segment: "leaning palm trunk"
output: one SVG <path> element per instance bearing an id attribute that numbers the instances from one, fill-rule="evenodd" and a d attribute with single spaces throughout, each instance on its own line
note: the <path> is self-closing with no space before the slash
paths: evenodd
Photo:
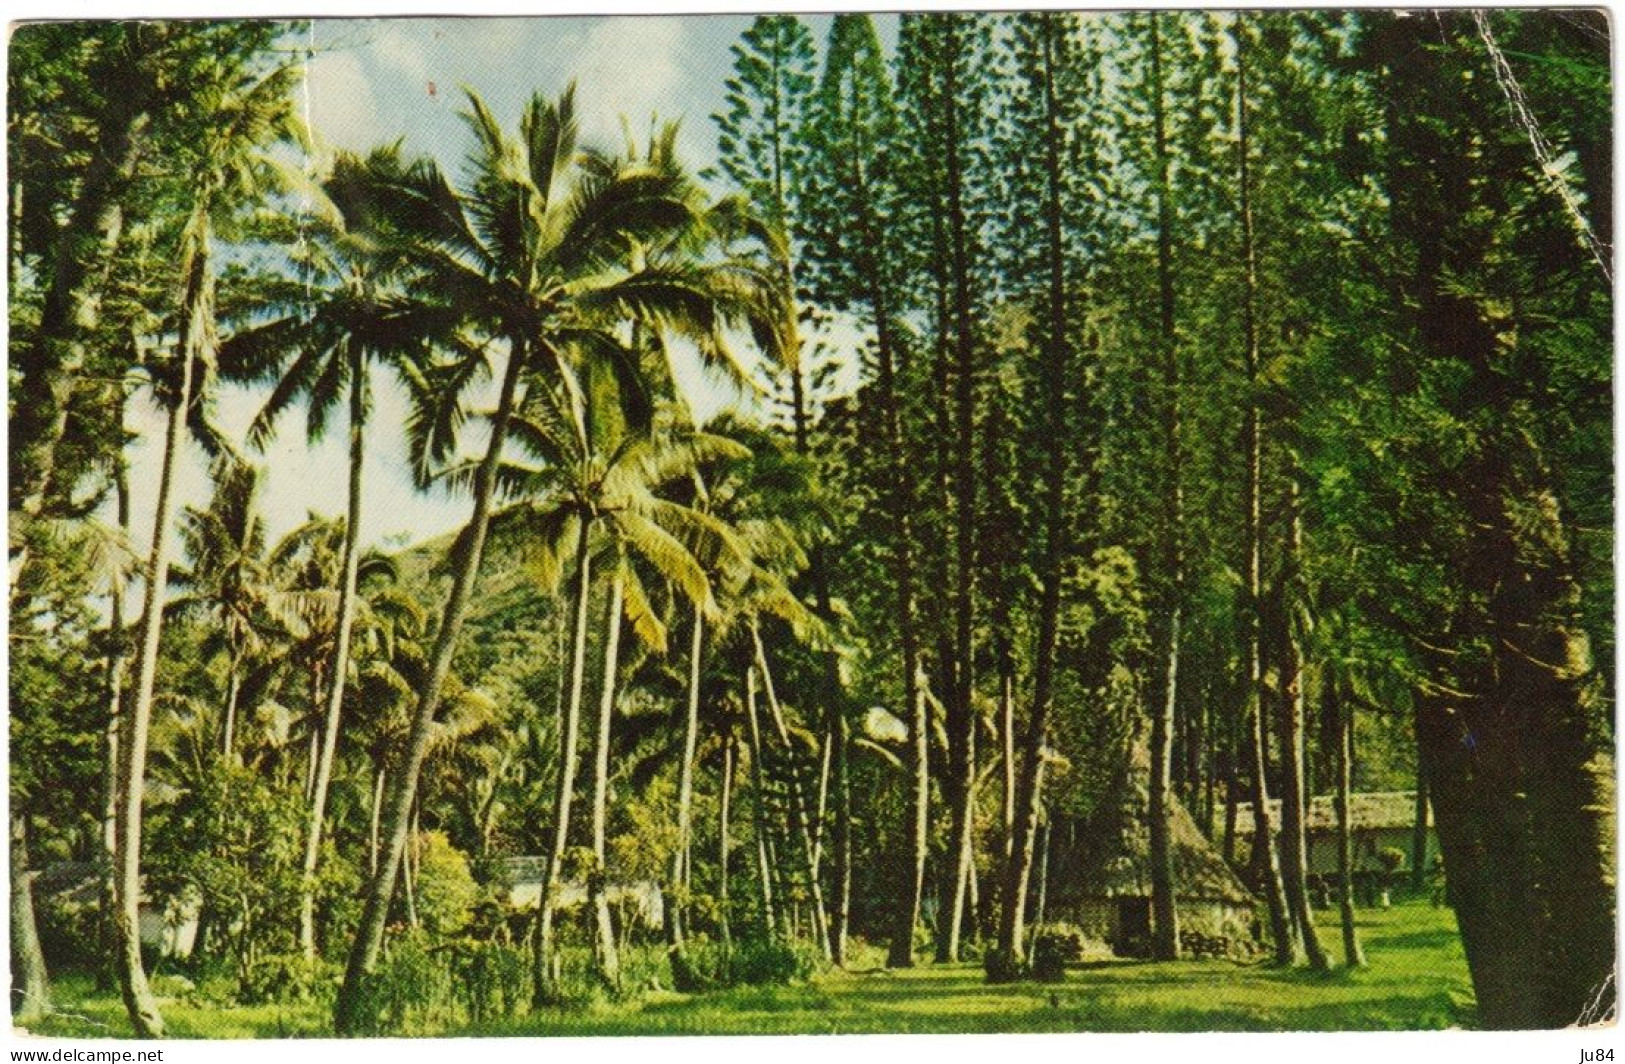
<path id="1" fill-rule="evenodd" d="M 752 769 L 754 825 L 757 847 L 758 869 L 764 929 L 769 938 L 776 937 L 780 921 L 774 899 L 773 882 L 773 864 L 769 852 L 767 816 L 764 797 L 766 783 L 763 773 L 763 747 L 757 708 L 756 666 L 752 664 L 746 667 L 746 684 L 745 701 Z"/>
<path id="2" fill-rule="evenodd" d="M 123 708 L 126 661 L 124 605 L 126 586 L 121 573 L 113 581 L 110 594 L 109 645 L 106 676 L 107 717 L 103 740 L 102 851 L 101 902 L 102 910 L 101 936 L 104 947 L 112 945 L 115 902 L 114 870 L 116 862 L 121 736 L 125 727 Z M 130 521 L 130 499 L 127 464 L 121 454 L 115 458 L 116 504 L 120 531 L 128 535 Z"/>
<path id="3" fill-rule="evenodd" d="M 142 964 L 139 913 L 141 890 L 140 853 L 146 758 L 163 621 L 163 600 L 169 577 L 171 537 L 169 516 L 175 475 L 198 362 L 212 336 L 213 289 L 206 204 L 197 205 L 186 272 L 182 330 L 177 348 L 181 359 L 180 381 L 167 421 L 152 540 L 147 562 L 134 696 L 127 724 L 120 768 L 115 887 L 115 929 L 118 968 L 124 1001 L 137 1037 L 163 1038 L 165 1028 Z"/>
<path id="4" fill-rule="evenodd" d="M 322 731 L 322 740 L 311 787 L 309 818 L 306 829 L 300 915 L 300 949 L 307 961 L 315 960 L 315 884 L 326 803 L 336 751 L 355 610 L 359 559 L 359 533 L 362 504 L 362 475 L 364 452 L 365 402 L 360 349 L 353 353 L 350 371 L 350 441 L 348 499 L 337 622 Z"/>
<path id="5" fill-rule="evenodd" d="M 584 520 L 578 531 L 576 558 L 577 583 L 568 695 L 564 705 L 559 739 L 560 748 L 552 839 L 539 900 L 534 947 L 533 996 L 538 1005 L 554 1000 L 557 991 L 554 967 L 553 909 L 562 875 L 561 867 L 567 843 L 575 778 L 578 736 L 586 666 L 588 610 L 590 597 L 591 567 L 588 524 Z"/>
<path id="6" fill-rule="evenodd" d="M 50 1013 L 49 983 L 36 923 L 32 884 L 35 873 L 29 866 L 26 815 L 14 807 L 11 822 L 10 880 L 11 894 L 11 944 L 13 973 L 12 1002 L 14 1022 L 18 1024 L 32 1023 Z"/>
<path id="7" fill-rule="evenodd" d="M 610 745 L 616 692 L 616 678 L 626 572 L 622 559 L 612 580 L 606 620 L 604 667 L 597 731 L 592 789 L 592 836 L 593 866 L 589 879 L 589 901 L 593 910 L 596 929 L 596 963 L 599 979 L 609 988 L 618 990 L 620 973 L 618 952 L 607 897 L 606 833 Z"/>
<path id="8" fill-rule="evenodd" d="M 400 868 L 418 778 L 434 720 L 479 569 L 496 483 L 496 475 L 527 350 L 523 337 L 511 338 L 511 349 L 490 431 L 488 448 L 474 475 L 474 510 L 462 537 L 455 574 L 435 643 L 425 684 L 418 700 L 404 757 L 393 778 L 393 791 L 389 798 L 385 844 L 378 871 L 368 883 L 361 920 L 348 960 L 345 977 L 335 1004 L 335 1031 L 341 1035 L 358 1034 L 366 1020 L 361 1014 L 364 984 L 377 963 L 395 880 Z"/>
<path id="9" fill-rule="evenodd" d="M 678 842 L 671 875 L 673 894 L 670 930 L 673 946 L 682 947 L 684 938 L 683 909 L 690 877 L 693 782 L 695 753 L 697 741 L 704 625 L 702 609 L 698 604 L 694 608 L 690 655 L 690 665 L 682 760 L 679 771 L 678 806 Z"/>

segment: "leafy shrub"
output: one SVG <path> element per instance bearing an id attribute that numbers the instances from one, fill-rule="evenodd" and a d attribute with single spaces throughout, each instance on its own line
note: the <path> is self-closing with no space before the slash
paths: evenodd
<path id="1" fill-rule="evenodd" d="M 432 954 L 427 936 L 420 931 L 414 930 L 401 935 L 390 944 L 386 957 L 361 988 L 362 1033 L 374 1035 L 411 1034 L 418 1030 L 430 1028 L 449 1017 L 456 998 L 455 982 L 448 967 Z"/>
<path id="2" fill-rule="evenodd" d="M 338 972 L 336 967 L 319 961 L 307 961 L 301 953 L 286 953 L 263 956 L 252 961 L 239 976 L 236 997 L 241 1004 L 258 1004 L 268 1002 L 300 1002 L 323 1001 L 330 997 Z"/>
<path id="3" fill-rule="evenodd" d="M 444 831 L 432 830 L 419 833 L 416 840 L 418 855 L 415 901 L 420 920 L 428 930 L 443 935 L 451 935 L 463 931 L 480 896 L 466 855 L 451 844 Z"/>
<path id="4" fill-rule="evenodd" d="M 709 943 L 691 943 L 681 947 L 672 947 L 668 953 L 674 990 L 683 993 L 700 993 L 720 986 L 725 974 L 725 958 L 720 950 Z"/>
<path id="5" fill-rule="evenodd" d="M 463 1003 L 470 1021 L 479 1024 L 494 1019 L 509 1019 L 516 1015 L 529 989 L 529 963 L 523 949 L 502 943 L 462 939 L 454 944 L 450 953 L 456 995 Z"/>
<path id="6" fill-rule="evenodd" d="M 995 947 L 988 948 L 983 957 L 983 966 L 987 981 L 994 984 L 1014 983 L 1026 979 L 1029 973 L 1027 965 L 1023 962 L 1018 960 L 1009 952 Z"/>
<path id="7" fill-rule="evenodd" d="M 691 939 L 680 949 L 670 950 L 669 960 L 674 988 L 683 993 L 696 993 L 725 987 L 786 985 L 804 981 L 813 974 L 819 962 L 817 951 L 809 944 L 774 938 L 751 937 L 734 941 L 730 946 L 697 938 Z"/>
<path id="8" fill-rule="evenodd" d="M 1032 974 L 1037 981 L 1055 982 L 1064 981 L 1065 965 L 1081 961 L 1088 941 L 1085 935 L 1078 927 L 1065 923 L 1057 923 L 1044 926 L 1035 934 L 1032 951 Z"/>
<path id="9" fill-rule="evenodd" d="M 43 951 L 53 967 L 92 967 L 103 962 L 108 948 L 103 941 L 102 913 L 95 894 L 85 890 L 67 890 L 56 896 L 46 896 L 36 887 L 35 896 L 38 929 Z"/>
<path id="10" fill-rule="evenodd" d="M 753 938 L 736 941 L 728 954 L 726 977 L 729 985 L 785 985 L 806 980 L 815 971 L 817 956 L 813 949 L 805 944 L 776 939 Z"/>

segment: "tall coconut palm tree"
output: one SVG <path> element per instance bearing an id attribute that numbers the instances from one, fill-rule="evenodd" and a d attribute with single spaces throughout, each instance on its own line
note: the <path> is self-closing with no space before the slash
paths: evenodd
<path id="1" fill-rule="evenodd" d="M 693 229 L 699 220 L 689 179 L 674 168 L 578 152 L 573 87 L 552 104 L 537 96 L 524 109 L 518 138 L 506 134 L 482 99 L 470 92 L 467 119 L 475 138 L 466 188 L 458 192 L 433 164 L 421 161 L 386 179 L 361 184 L 355 203 L 366 208 L 369 230 L 408 253 L 422 280 L 466 312 L 482 339 L 414 375 L 413 455 L 421 477 L 456 457 L 470 390 L 487 371 L 492 351 L 505 347 L 507 356 L 483 458 L 469 472 L 474 511 L 457 543 L 453 579 L 401 765 L 388 802 L 386 841 L 379 868 L 367 886 L 362 916 L 335 1008 L 335 1027 L 343 1035 L 361 1029 L 361 985 L 378 960 L 389 900 L 400 862 L 424 749 L 477 576 L 498 483 L 499 465 L 527 372 L 543 383 L 560 380 L 571 357 L 605 361 L 629 385 L 636 372 L 615 332 L 626 321 L 641 321 L 691 338 L 704 348 L 723 350 L 730 328 L 755 320 L 771 320 L 772 291 L 735 272 L 719 272 L 693 260 L 690 244 L 678 243 L 679 253 L 629 264 L 628 247 L 664 245 L 670 235 Z"/>
<path id="2" fill-rule="evenodd" d="M 628 557 L 634 555 L 681 592 L 702 615 L 715 609 L 711 586 L 696 555 L 739 553 L 727 528 L 709 515 L 656 494 L 663 488 L 690 479 L 703 463 L 747 456 L 748 452 L 730 440 L 682 427 L 669 407 L 646 421 L 640 380 L 617 373 L 621 358 L 590 358 L 576 351 L 579 369 L 564 364 L 554 385 L 534 387 L 512 425 L 513 439 L 537 465 L 504 467 L 513 489 L 533 499 L 510 510 L 504 518 L 529 529 L 545 578 L 553 579 L 562 567 L 556 559 L 572 552 L 575 573 L 574 634 L 570 655 L 570 682 L 561 723 L 560 756 L 551 844 L 538 917 L 536 948 L 537 997 L 544 1001 L 552 998 L 552 920 L 570 824 L 586 653 L 587 620 L 595 536 L 610 555 L 611 574 L 592 792 L 593 851 L 601 866 L 593 878 L 593 906 L 597 915 L 600 975 L 611 984 L 618 978 L 601 865 L 604 856 L 609 744 L 613 719 L 620 628 L 624 616 L 645 643 L 663 652 L 667 633 Z"/>
<path id="3" fill-rule="evenodd" d="M 216 348 L 214 247 L 217 226 L 256 200 L 276 174 L 263 152 L 271 143 L 298 135 L 299 127 L 291 96 L 298 68 L 284 67 L 259 77 L 239 65 L 223 64 L 196 89 L 197 112 L 206 124 L 195 143 L 178 254 L 178 318 L 172 355 L 161 368 L 168 411 L 151 545 L 147 560 L 133 694 L 120 767 L 115 926 L 118 948 L 116 961 L 127 1011 L 138 1037 L 162 1037 L 165 1029 L 142 964 L 139 922 L 141 821 L 146 759 L 172 541 L 170 514 L 175 474 L 184 428 L 198 420 L 204 410 L 199 402 L 214 374 Z"/>
<path id="4" fill-rule="evenodd" d="M 228 376 L 276 383 L 249 431 L 249 442 L 262 449 L 273 436 L 278 418 L 296 400 L 307 401 L 307 438 L 319 441 L 334 408 L 345 401 L 348 412 L 348 490 L 334 638 L 332 642 L 319 754 L 315 761 L 305 840 L 300 918 L 300 948 L 307 960 L 315 960 L 314 889 L 327 797 L 338 738 L 345 679 L 348 674 L 360 559 L 364 460 L 372 364 L 420 366 L 431 344 L 455 342 L 459 311 L 434 297 L 432 290 L 406 294 L 409 266 L 348 225 L 338 203 L 353 202 L 350 192 L 358 184 L 401 175 L 401 161 L 396 147 L 378 149 L 365 159 L 341 152 L 326 186 L 331 193 L 317 227 L 300 242 L 295 271 L 273 305 L 282 313 L 235 334 L 223 344 L 221 357 Z"/>

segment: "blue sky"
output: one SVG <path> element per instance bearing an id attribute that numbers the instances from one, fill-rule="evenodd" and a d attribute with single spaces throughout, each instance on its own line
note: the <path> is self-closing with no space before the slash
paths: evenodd
<path id="1" fill-rule="evenodd" d="M 318 172 L 334 148 L 362 150 L 400 138 L 408 153 L 434 155 L 454 178 L 460 175 L 469 135 L 462 118 L 465 85 L 479 93 L 506 127 L 515 128 L 524 102 L 535 92 L 554 97 L 574 79 L 584 141 L 615 148 L 622 140 L 622 115 L 641 141 L 654 117 L 682 120 L 679 147 L 690 167 L 700 170 L 715 161 L 715 128 L 710 116 L 724 106 L 724 82 L 733 65 L 730 48 L 750 23 L 751 15 L 629 16 L 321 19 L 311 23 L 303 106 L 317 146 L 309 167 Z M 368 445 L 362 537 L 367 544 L 394 546 L 426 539 L 461 526 L 470 504 L 464 496 L 414 490 L 404 462 L 404 399 L 396 383 L 379 373 Z M 318 446 L 305 442 L 303 411 L 291 411 L 258 461 L 266 468 L 262 502 L 272 539 L 300 525 L 310 512 L 333 516 L 345 511 L 345 426 L 341 415 Z M 164 418 L 157 408 L 139 396 L 130 406 L 126 423 L 141 439 L 132 449 L 133 532 L 139 545 L 149 539 Z M 692 367 L 679 373 L 694 410 L 703 417 L 741 401 L 735 392 Z M 216 417 L 227 432 L 240 441 L 264 394 L 244 389 L 223 389 Z M 187 454 L 176 487 L 180 505 L 204 505 L 210 493 L 203 456 Z M 821 46 L 830 16 L 810 15 L 806 21 Z M 891 16 L 877 16 L 884 37 L 895 33 Z M 466 445 L 475 449 L 483 443 L 474 429 Z"/>

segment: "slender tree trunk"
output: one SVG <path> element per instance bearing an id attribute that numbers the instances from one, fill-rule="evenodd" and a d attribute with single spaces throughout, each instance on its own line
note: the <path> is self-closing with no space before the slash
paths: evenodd
<path id="1" fill-rule="evenodd" d="M 108 711 L 103 740 L 103 788 L 101 818 L 101 892 L 102 924 L 99 935 L 103 949 L 112 957 L 115 938 L 115 872 L 117 865 L 119 782 L 122 737 L 127 725 L 123 707 L 127 649 L 124 613 L 125 578 L 121 575 L 115 577 L 110 589 L 108 658 L 106 665 L 106 694 Z M 120 530 L 128 536 L 130 521 L 130 495 L 127 464 L 121 451 L 114 459 L 114 471 L 117 517 Z M 98 984 L 106 978 L 106 969 L 98 966 Z M 119 422 L 122 427 L 123 398 L 119 402 Z"/>
<path id="2" fill-rule="evenodd" d="M 691 859 L 691 829 L 695 749 L 697 743 L 704 622 L 702 608 L 697 604 L 693 611 L 687 708 L 684 733 L 682 759 L 679 770 L 678 801 L 678 843 L 673 863 L 672 878 L 674 894 L 670 924 L 672 945 L 682 947 L 684 938 L 682 916 Z"/>
<path id="3" fill-rule="evenodd" d="M 832 833 L 833 865 L 828 916 L 829 952 L 833 963 L 838 966 L 844 963 L 846 932 L 849 916 L 852 850 L 850 829 L 846 814 L 849 810 L 848 731 L 838 655 L 834 650 L 823 653 L 820 699 L 824 713 L 826 767 L 831 778 L 837 814 Z M 800 351 L 791 370 L 793 429 L 797 453 L 805 458 L 811 459 L 811 415 L 808 407 Z M 830 586 L 830 564 L 824 543 L 816 540 L 810 545 L 808 570 L 818 616 L 827 623 L 835 622 Z M 776 203 L 780 219 L 785 216 L 781 159 L 780 130 L 775 125 L 774 152 Z M 794 277 L 790 261 L 783 262 L 784 282 L 787 292 L 794 297 Z M 821 787 L 817 841 L 821 844 L 825 805 Z"/>
<path id="4" fill-rule="evenodd" d="M 824 825 L 827 817 L 828 807 L 832 750 L 827 734 L 820 744 L 819 770 L 812 822 L 812 850 L 814 876 L 818 876 L 822 867 L 823 839 Z"/>
<path id="5" fill-rule="evenodd" d="M 1254 846 L 1263 858 L 1262 872 L 1278 964 L 1296 964 L 1301 947 L 1286 902 L 1268 806 L 1266 735 L 1261 639 L 1262 577 L 1262 432 L 1259 393 L 1260 352 L 1256 319 L 1257 277 L 1251 196 L 1247 87 L 1246 36 L 1239 13 L 1232 29 L 1237 55 L 1237 94 L 1238 156 L 1244 268 L 1243 330 L 1248 398 L 1245 427 L 1247 472 L 1244 497 L 1246 501 L 1246 606 L 1245 610 L 1247 687 L 1246 716 L 1251 728 L 1250 773 L 1254 823 Z"/>
<path id="6" fill-rule="evenodd" d="M 180 378 L 167 423 L 151 545 L 147 562 L 135 686 L 119 780 L 120 800 L 117 855 L 118 874 L 115 881 L 118 964 L 123 999 L 137 1038 L 162 1038 L 166 1029 L 149 985 L 141 957 L 139 909 L 142 889 L 140 851 L 146 761 L 163 619 L 163 604 L 169 576 L 171 543 L 170 514 L 175 474 L 200 357 L 205 357 L 212 330 L 213 287 L 206 200 L 193 207 L 202 222 L 190 252 L 182 304 L 182 328 L 176 350 L 181 362 Z"/>
<path id="7" fill-rule="evenodd" d="M 860 149 L 849 160 L 853 187 L 857 191 L 863 247 L 859 258 L 875 332 L 879 373 L 877 401 L 890 460 L 886 465 L 885 503 L 893 525 L 890 558 L 896 591 L 896 632 L 900 647 L 903 697 L 909 724 L 907 767 L 912 786 L 911 829 L 904 833 L 907 852 L 898 863 L 906 878 L 898 895 L 887 959 L 888 968 L 913 966 L 913 933 L 918 922 L 928 853 L 929 777 L 927 722 L 919 675 L 920 661 L 916 614 L 913 536 L 909 487 L 911 474 L 904 445 L 900 394 L 897 381 L 896 348 L 884 270 L 885 239 L 869 204 L 868 159 Z"/>
<path id="8" fill-rule="evenodd" d="M 954 689 L 947 693 L 950 725 L 950 772 L 953 778 L 951 820 L 952 894 L 944 932 L 937 947 L 939 960 L 958 960 L 973 842 L 976 761 L 974 693 L 975 689 L 976 525 L 978 488 L 976 474 L 976 357 L 971 288 L 971 252 L 965 200 L 963 151 L 958 80 L 961 48 L 955 16 L 944 16 L 945 51 L 943 92 L 947 222 L 950 245 L 954 324 L 955 494 Z"/>
<path id="9" fill-rule="evenodd" d="M 420 926 L 419 916 L 416 901 L 418 872 L 421 858 L 421 838 L 419 828 L 419 808 L 414 803 L 408 835 L 408 843 L 404 859 L 404 873 L 403 878 L 404 898 L 409 926 L 416 928 Z"/>
<path id="10" fill-rule="evenodd" d="M 45 960 L 38 933 L 33 896 L 33 881 L 36 874 L 30 866 L 26 814 L 18 809 L 14 797 L 11 821 L 11 850 L 10 854 L 12 999 L 13 1023 L 22 1026 L 34 1023 L 51 1012 L 50 992 Z"/>
<path id="11" fill-rule="evenodd" d="M 368 859 L 369 876 L 377 874 L 380 846 L 380 825 L 386 780 L 386 770 L 380 759 L 375 771 L 373 793 L 370 813 Z"/>
<path id="12" fill-rule="evenodd" d="M 763 746 L 757 708 L 756 665 L 751 663 L 746 670 L 746 710 L 752 763 L 754 825 L 757 843 L 759 879 L 761 892 L 763 922 L 769 939 L 776 937 L 779 924 L 778 914 L 774 903 L 773 868 L 768 849 L 768 812 L 765 807 L 766 780 L 763 768 Z"/>
<path id="13" fill-rule="evenodd" d="M 1047 896 L 1049 877 L 1049 863 L 1053 832 L 1053 821 L 1046 817 L 1043 828 L 1043 841 L 1037 875 L 1037 893 L 1033 919 L 1034 926 L 1042 926 L 1045 921 L 1047 905 Z"/>
<path id="14" fill-rule="evenodd" d="M 607 814 L 610 750 L 616 693 L 616 686 L 624 590 L 626 578 L 625 560 L 621 558 L 611 582 L 605 632 L 604 667 L 595 746 L 591 822 L 594 865 L 589 882 L 589 902 L 594 913 L 597 946 L 595 960 L 598 976 L 605 986 L 618 991 L 620 983 L 619 959 L 607 895 Z"/>
<path id="15" fill-rule="evenodd" d="M 1410 879 L 1413 893 L 1420 895 L 1427 889 L 1428 871 L 1429 810 L 1427 781 L 1419 757 L 1416 778 L 1415 806 L 1412 838 Z"/>
<path id="16" fill-rule="evenodd" d="M 1000 746 L 1002 755 L 1001 774 L 1001 820 L 1003 839 L 1003 858 L 1008 861 L 1013 850 L 1017 795 L 1016 776 L 1016 743 L 1014 714 L 1015 682 L 1013 666 L 1007 662 L 1013 655 L 1006 654 L 1007 664 L 1001 669 L 999 715 Z"/>
<path id="17" fill-rule="evenodd" d="M 313 780 L 303 859 L 300 913 L 300 949 L 307 961 L 315 960 L 315 884 L 326 805 L 339 734 L 344 690 L 346 685 L 358 579 L 366 407 L 365 361 L 358 344 L 351 343 L 348 507 L 344 539 L 337 623 L 324 715 L 321 726 L 322 740 Z"/>
<path id="18" fill-rule="evenodd" d="M 723 750 L 723 764 L 719 805 L 718 861 L 718 900 L 720 937 L 726 950 L 731 944 L 730 867 L 729 863 L 731 843 L 730 832 L 730 822 L 734 768 L 734 739 L 730 731 L 725 740 Z"/>
<path id="19" fill-rule="evenodd" d="M 829 942 L 831 963 L 838 967 L 844 966 L 846 958 L 846 943 L 849 923 L 852 876 L 852 813 L 848 723 L 842 707 L 834 711 L 827 734 L 833 750 L 831 771 L 835 808 L 832 829 L 833 858 L 830 888 Z"/>
<path id="20" fill-rule="evenodd" d="M 1157 252 L 1163 380 L 1163 431 L 1167 473 L 1164 533 L 1168 591 L 1163 636 L 1164 680 L 1152 718 L 1148 824 L 1153 956 L 1161 961 L 1175 959 L 1180 955 L 1171 836 L 1170 782 L 1177 701 L 1184 581 L 1180 366 L 1175 325 L 1175 300 L 1172 273 L 1172 217 L 1170 163 L 1165 129 L 1164 86 L 1159 15 L 1150 13 L 1151 38 L 1153 143 L 1157 169 Z"/>
<path id="21" fill-rule="evenodd" d="M 1283 879 L 1288 905 L 1310 967 L 1324 972 L 1331 964 L 1320 943 L 1307 893 L 1307 860 L 1304 728 L 1304 699 L 1301 650 L 1285 609 L 1279 619 L 1282 684 L 1280 704 L 1280 731 L 1283 790 L 1281 836 Z M 1290 480 L 1291 525 L 1282 580 L 1290 586 L 1302 555 L 1302 524 L 1298 506 L 1296 481 Z"/>
<path id="22" fill-rule="evenodd" d="M 1043 471 L 1043 553 L 1034 653 L 1033 694 L 1015 787 L 1010 857 L 1005 870 L 997 949 L 1018 966 L 1025 956 L 1025 912 L 1041 805 L 1044 748 L 1053 701 L 1062 586 L 1066 559 L 1072 547 L 1065 489 L 1071 465 L 1066 443 L 1064 389 L 1046 388 L 1044 413 L 1047 442 Z M 1065 379 L 1070 357 L 1066 339 L 1067 307 L 1061 189 L 1063 148 L 1055 81 L 1057 27 L 1053 13 L 1036 14 L 1041 21 L 1044 56 L 1043 87 L 1046 127 L 1046 190 L 1045 223 L 1048 284 L 1045 347 L 1046 375 L 1055 380 Z"/>
<path id="23" fill-rule="evenodd" d="M 1336 726 L 1337 740 L 1337 776 L 1336 811 L 1338 826 L 1339 905 L 1345 963 L 1350 968 L 1364 967 L 1365 960 L 1356 929 L 1353 885 L 1353 854 L 1349 804 L 1352 780 L 1354 714 L 1352 701 L 1340 697 L 1336 679 L 1328 677 L 1323 692 Z"/>
<path id="24" fill-rule="evenodd" d="M 1225 774 L 1226 794 L 1222 849 L 1223 858 L 1228 865 L 1235 866 L 1235 846 L 1240 790 L 1237 768 L 1239 753 L 1233 745 L 1226 768 Z"/>
<path id="25" fill-rule="evenodd" d="M 533 998 L 538 1007 L 557 998 L 553 933 L 554 907 L 562 879 L 562 862 L 567 848 L 575 779 L 579 730 L 585 678 L 591 577 L 591 560 L 589 548 L 590 527 L 584 519 L 578 531 L 576 550 L 576 577 L 575 612 L 569 675 L 569 692 L 559 734 L 559 762 L 554 805 L 554 823 L 538 906 L 537 929 L 534 941 Z"/>
<path id="26" fill-rule="evenodd" d="M 405 753 L 390 796 L 384 850 L 379 869 L 367 885 L 361 919 L 335 1006 L 335 1030 L 340 1036 L 358 1034 L 367 1018 L 361 1015 L 363 983 L 372 973 L 381 949 L 388 907 L 404 849 L 408 820 L 431 730 L 478 573 L 496 484 L 496 475 L 527 350 L 523 336 L 511 337 L 509 357 L 492 420 L 487 451 L 475 473 L 473 513 L 461 539 L 458 562 L 431 657 L 428 672 L 416 706 Z"/>

